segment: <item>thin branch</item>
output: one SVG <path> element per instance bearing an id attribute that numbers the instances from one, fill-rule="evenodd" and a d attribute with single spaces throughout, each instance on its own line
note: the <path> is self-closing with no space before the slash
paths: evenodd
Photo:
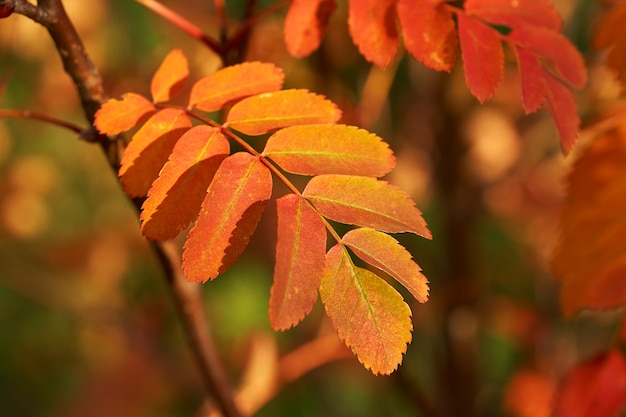
<path id="1" fill-rule="evenodd" d="M 28 110 L 0 109 L 0 118 L 24 118 L 38 120 L 61 127 L 69 130 L 77 134 L 81 134 L 84 131 L 81 127 L 69 122 L 44 114 Z"/>
<path id="2" fill-rule="evenodd" d="M 46 27 L 53 23 L 53 17 L 41 8 L 34 5 L 25 0 L 0 0 L 0 6 L 10 7 L 14 7 L 14 13 L 20 14 L 25 16 L 36 22 L 41 24 Z"/>

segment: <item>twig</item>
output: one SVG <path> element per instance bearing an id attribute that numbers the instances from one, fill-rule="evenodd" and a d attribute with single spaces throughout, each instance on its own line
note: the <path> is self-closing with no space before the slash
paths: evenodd
<path id="1" fill-rule="evenodd" d="M 4 109 L 0 109 L 0 118 L 26 118 L 31 119 L 38 120 L 61 127 L 69 130 L 77 134 L 81 134 L 83 130 L 80 126 L 75 125 L 72 123 L 44 114 L 28 110 Z"/>

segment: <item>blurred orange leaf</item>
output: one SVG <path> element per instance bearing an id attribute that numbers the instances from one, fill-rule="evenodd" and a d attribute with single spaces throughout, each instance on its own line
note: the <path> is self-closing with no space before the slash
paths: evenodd
<path id="1" fill-rule="evenodd" d="M 110 99 L 105 103 L 101 107 L 95 114 L 95 125 L 100 133 L 108 135 L 115 135 L 128 130 L 145 121 L 154 113 L 155 109 L 154 105 L 146 98 L 141 95 L 134 93 L 127 93 L 123 95 L 121 100 L 114 99 Z"/>
<path id="2" fill-rule="evenodd" d="M 556 388 L 556 384 L 548 377 L 540 373 L 531 371 L 520 371 L 515 373 L 507 385 L 505 392 L 504 408 L 514 416 L 519 417 L 551 417 L 553 408 L 553 404 Z"/>
<path id="3" fill-rule="evenodd" d="M 615 72 L 622 85 L 626 85 L 626 38 L 616 34 L 622 34 L 623 30 L 626 25 L 626 2 L 622 1 L 615 1 L 615 7 L 608 11 L 596 27 L 596 31 L 593 37 L 593 46 L 596 50 L 609 49 L 606 61 L 607 66 Z"/>
<path id="4" fill-rule="evenodd" d="M 154 102 L 157 103 L 168 101 L 180 93 L 189 74 L 188 64 L 187 59 L 180 49 L 174 49 L 167 55 L 160 66 L 155 73 L 151 81 L 150 91 Z"/>
<path id="5" fill-rule="evenodd" d="M 386 67 L 393 61 L 399 44 L 396 23 L 395 0 L 348 0 L 348 23 L 351 37 L 361 53 L 367 60 L 381 67 Z"/>
<path id="6" fill-rule="evenodd" d="M 300 58 L 310 55 L 314 51 L 318 49 L 327 26 L 330 17 L 337 7 L 335 0 L 293 0 L 290 5 L 285 18 L 284 34 L 286 46 L 288 51 L 292 56 Z"/>

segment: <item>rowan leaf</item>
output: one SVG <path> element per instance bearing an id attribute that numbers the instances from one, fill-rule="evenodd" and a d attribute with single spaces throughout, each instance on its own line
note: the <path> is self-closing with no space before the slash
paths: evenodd
<path id="1" fill-rule="evenodd" d="M 288 51 L 292 56 L 300 58 L 310 55 L 314 51 L 318 49 L 327 26 L 330 17 L 337 7 L 335 0 L 293 0 L 290 5 L 285 18 L 284 31 L 285 42 Z"/>
<path id="2" fill-rule="evenodd" d="M 626 303 L 626 289 L 623 278 L 626 271 L 626 245 L 623 240 L 626 233 L 626 133 L 626 127 L 622 126 L 595 137 L 583 152 L 573 166 L 567 177 L 567 197 L 560 216 L 559 239 L 552 256 L 552 270 L 556 279 L 561 282 L 561 306 L 565 315 L 570 316 L 584 308 L 602 309 L 613 308 Z"/>
<path id="3" fill-rule="evenodd" d="M 192 87 L 190 94 L 189 106 L 205 111 L 216 111 L 238 100 L 255 95 L 280 90 L 284 81 L 284 74 L 282 70 L 271 63 L 253 62 L 248 62 L 227 67 L 197 81 Z"/>
<path id="4" fill-rule="evenodd" d="M 371 133 L 353 126 L 328 124 L 321 125 L 310 125 L 294 126 L 282 129 L 273 134 L 267 141 L 263 155 L 269 157 L 287 172 L 303 175 L 340 174 L 380 177 L 388 173 L 396 163 L 393 153 L 382 139 Z"/>
<path id="5" fill-rule="evenodd" d="M 554 78 L 549 74 L 545 74 L 544 78 L 547 91 L 546 102 L 557 129 L 564 155 L 568 155 L 574 147 L 579 134 L 580 121 L 577 111 L 576 101 L 571 91 L 560 82 Z"/>
<path id="6" fill-rule="evenodd" d="M 416 59 L 431 69 L 450 72 L 454 65 L 456 59 L 458 44 L 457 32 L 451 12 L 442 1 L 434 0 L 400 0 L 397 4 L 397 13 L 401 25 L 404 44 L 409 53 Z"/>
<path id="7" fill-rule="evenodd" d="M 295 325 L 305 317 L 311 310 L 316 299 L 324 269 L 324 263 L 326 248 L 326 230 L 322 220 L 303 198 L 295 194 L 289 194 L 277 200 L 278 228 L 276 252 L 276 264 L 274 274 L 274 282 L 271 288 L 269 307 L 270 323 L 275 330 L 285 330 Z"/>
<path id="8" fill-rule="evenodd" d="M 151 81 L 150 90 L 154 102 L 157 103 L 168 101 L 177 95 L 181 92 L 188 77 L 189 71 L 187 59 L 181 49 L 174 49 L 167 55 L 162 63 L 155 73 Z"/>
<path id="9" fill-rule="evenodd" d="M 514 45 L 514 51 L 516 52 L 519 71 L 521 83 L 523 107 L 527 115 L 541 109 L 546 100 L 547 88 L 544 79 L 544 71 L 537 56 L 527 50 Z"/>
<path id="10" fill-rule="evenodd" d="M 412 328 L 411 311 L 398 292 L 382 279 L 370 271 L 354 266 L 345 248 L 339 243 L 326 254 L 325 268 L 320 291 L 321 300 L 339 336 L 352 350 L 364 366 L 375 374 L 390 374 L 398 367 L 410 341 Z"/>
<path id="11" fill-rule="evenodd" d="M 488 22 L 497 25 L 513 28 L 528 25 L 545 27 L 556 31 L 561 29 L 562 24 L 562 20 L 558 12 L 550 0 L 467 0 L 464 4 L 464 8 L 467 14 L 479 17 Z"/>
<path id="12" fill-rule="evenodd" d="M 248 243 L 250 237 L 254 231 L 272 191 L 272 180 L 270 170 L 261 162 L 260 158 L 244 152 L 240 152 L 227 157 L 219 167 L 207 191 L 207 195 L 202 203 L 199 216 L 184 245 L 183 260 L 183 272 L 189 281 L 202 282 L 215 278 L 229 268 L 237 259 Z"/>
<path id="13" fill-rule="evenodd" d="M 578 365 L 565 377 L 557 393 L 554 416 L 559 417 L 617 417 L 621 414 L 626 404 L 626 365 L 621 353 L 616 350 L 610 350 Z"/>
<path id="14" fill-rule="evenodd" d="M 466 81 L 471 93 L 482 103 L 492 96 L 498 88 L 503 78 L 504 56 L 500 36 L 496 30 L 481 22 L 460 12 L 457 16 L 458 28 Z"/>
<path id="15" fill-rule="evenodd" d="M 125 193 L 131 197 L 141 197 L 146 196 L 153 182 L 158 176 L 159 172 L 167 160 L 179 137 L 191 127 L 191 123 L 183 110 L 166 108 L 153 115 L 133 136 L 123 155 L 119 172 L 120 180 Z"/>
<path id="16" fill-rule="evenodd" d="M 322 215 L 334 221 L 366 227 L 388 232 L 411 232 L 430 239 L 431 235 L 421 214 L 407 194 L 396 187 L 385 182 L 368 177 L 341 175 L 319 175 L 311 179 L 307 185 L 302 195 L 308 199 Z"/>
<path id="17" fill-rule="evenodd" d="M 242 100 L 234 105 L 228 113 L 226 126 L 230 127 L 248 135 L 260 135 L 274 130 L 296 125 L 332 123 L 337 122 L 341 116 L 341 112 L 334 103 L 321 96 L 302 89 L 291 89 L 257 95 Z"/>
<path id="18" fill-rule="evenodd" d="M 223 159 L 228 156 L 230 149 L 229 142 L 217 128 L 200 125 L 190 129 L 179 138 L 167 162 L 154 182 L 148 193 L 148 197 L 143 204 L 140 219 L 142 223 L 142 232 L 148 239 L 157 240 L 166 240 L 174 237 L 197 217 L 208 186 Z"/>
<path id="19" fill-rule="evenodd" d="M 121 100 L 114 99 L 110 99 L 96 111 L 94 124 L 100 133 L 108 135 L 115 135 L 131 129 L 137 125 L 146 121 L 155 111 L 155 106 L 146 98 L 141 95 L 133 93 L 127 93 L 123 95 Z"/>
<path id="20" fill-rule="evenodd" d="M 428 300 L 428 282 L 425 276 L 421 273 L 421 269 L 412 259 L 411 254 L 392 237 L 386 234 L 370 228 L 359 228 L 347 232 L 340 241 L 348 247 L 361 259 L 367 263 L 389 274 L 410 291 L 417 301 L 423 303 Z"/>
<path id="21" fill-rule="evenodd" d="M 622 36 L 616 36 L 616 34 L 621 34 L 626 24 L 626 3 L 622 2 L 615 2 L 615 6 L 607 12 L 601 20 L 596 26 L 596 30 L 592 40 L 593 48 L 597 50 L 608 49 L 608 55 L 606 58 L 606 65 L 615 73 L 622 84 L 622 88 L 626 83 L 626 39 Z"/>
<path id="22" fill-rule="evenodd" d="M 369 61 L 383 68 L 387 66 L 394 60 L 399 42 L 396 25 L 395 0 L 348 0 L 348 23 L 350 35 L 362 55 Z"/>

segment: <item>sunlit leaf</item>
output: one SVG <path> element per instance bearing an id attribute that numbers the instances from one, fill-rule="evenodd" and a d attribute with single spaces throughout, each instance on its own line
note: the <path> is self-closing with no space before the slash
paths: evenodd
<path id="1" fill-rule="evenodd" d="M 345 248 L 339 243 L 331 249 L 326 256 L 325 268 L 320 291 L 321 300 L 339 336 L 352 350 L 364 366 L 375 374 L 391 374 L 401 362 L 407 346 L 411 339 L 412 326 L 410 309 L 397 291 L 382 279 L 370 271 L 354 266 Z"/>
<path id="2" fill-rule="evenodd" d="M 188 64 L 187 59 L 181 49 L 173 49 L 166 57 L 152 78 L 150 89 L 153 100 L 156 103 L 168 101 L 180 93 L 182 90 L 189 74 Z"/>
<path id="3" fill-rule="evenodd" d="M 369 61 L 383 68 L 389 65 L 395 57 L 399 41 L 396 25 L 396 18 L 394 0 L 348 0 L 348 22 L 350 34 L 362 55 Z"/>
<path id="4" fill-rule="evenodd" d="M 341 112 L 336 105 L 322 96 L 303 90 L 284 90 L 271 93 L 261 94 L 247 98 L 235 104 L 228 113 L 226 125 L 248 135 L 260 135 L 278 129 L 296 125 L 332 123 L 337 122 L 341 116 Z"/>
<path id="5" fill-rule="evenodd" d="M 154 240 L 166 240 L 174 237 L 194 220 L 198 214 L 207 189 L 219 165 L 228 154 L 230 149 L 228 140 L 220 133 L 219 129 L 203 125 L 199 125 L 188 130 L 177 142 L 173 149 L 168 161 L 160 172 L 158 179 L 154 182 L 142 207 L 142 212 L 140 218 L 142 222 L 142 232 L 148 238 Z"/>
<path id="6" fill-rule="evenodd" d="M 454 65 L 457 53 L 458 41 L 456 27 L 451 13 L 440 0 L 399 0 L 397 7 L 398 16 L 402 29 L 404 43 L 408 51 L 414 58 L 430 68 L 437 70 L 450 72 Z"/>
<path id="7" fill-rule="evenodd" d="M 415 206 L 409 195 L 386 182 L 367 177 L 340 175 L 321 175 L 312 178 L 307 185 L 303 194 L 325 217 L 338 222 L 368 227 L 387 232 L 411 232 L 427 238 L 432 237 L 420 212 Z"/>
<path id="8" fill-rule="evenodd" d="M 320 286 L 323 271 L 326 248 L 326 230 L 321 218 L 308 204 L 302 197 L 294 194 L 289 194 L 277 200 L 278 228 L 274 282 L 271 289 L 269 308 L 270 323 L 275 330 L 285 330 L 295 325 L 300 321 L 311 311 L 313 304 L 317 298 L 317 292 Z"/>
<path id="9" fill-rule="evenodd" d="M 348 247 L 361 259 L 371 265 L 389 274 L 410 291 L 413 296 L 420 302 L 426 302 L 428 298 L 428 282 L 425 276 L 421 273 L 421 269 L 412 259 L 411 254 L 392 237 L 384 233 L 368 228 L 359 228 L 347 232 L 342 239 L 342 243 Z"/>
<path id="10" fill-rule="evenodd" d="M 471 93 L 482 103 L 494 94 L 502 81 L 503 75 L 504 56 L 502 46 L 498 32 L 494 29 L 479 21 L 460 13 L 457 17 L 459 35 L 466 80 Z"/>
<path id="11" fill-rule="evenodd" d="M 283 169 L 289 172 L 304 175 L 337 174 L 357 175 L 379 177 L 388 173 L 395 164 L 395 159 L 391 150 L 378 136 L 356 127 L 343 125 L 324 124 L 295 126 L 282 129 L 275 133 L 268 139 L 263 155 L 269 157 Z"/>
<path id="12" fill-rule="evenodd" d="M 504 26 L 510 28 L 518 27 L 528 25 L 545 27 L 556 31 L 560 30 L 562 24 L 562 20 L 558 12 L 550 0 L 467 0 L 464 4 L 464 8 L 469 15 L 477 16 L 492 24 Z"/>
<path id="13" fill-rule="evenodd" d="M 284 31 L 285 41 L 288 52 L 293 56 L 300 58 L 307 56 L 318 49 L 327 26 L 330 17 L 337 7 L 335 0 L 293 0 L 290 5 L 285 18 Z"/>
<path id="14" fill-rule="evenodd" d="M 284 74 L 281 69 L 270 63 L 252 62 L 247 62 L 224 68 L 196 82 L 191 88 L 189 106 L 206 111 L 216 111 L 236 101 L 249 96 L 276 91 L 282 87 L 284 79 Z"/>
<path id="15" fill-rule="evenodd" d="M 95 113 L 95 127 L 102 133 L 108 135 L 115 135 L 128 130 L 145 121 L 154 113 L 155 109 L 154 105 L 146 98 L 138 94 L 132 93 L 127 93 L 123 95 L 121 100 L 111 99 L 104 103 L 100 109 Z"/>
<path id="16" fill-rule="evenodd" d="M 141 197 L 146 196 L 153 182 L 158 176 L 159 172 L 167 160 L 179 137 L 191 127 L 191 122 L 182 110 L 168 108 L 161 110 L 153 116 L 137 131 L 128 145 L 123 155 L 119 172 L 120 181 L 126 194 L 132 197 Z"/>
<path id="17" fill-rule="evenodd" d="M 249 242 L 272 191 L 272 180 L 270 170 L 256 157 L 243 151 L 227 157 L 219 167 L 208 189 L 200 210 L 200 214 L 185 243 L 183 255 L 183 271 L 189 281 L 202 282 L 215 278 L 229 268 L 237 259 Z"/>
<path id="18" fill-rule="evenodd" d="M 554 417 L 617 417 L 621 415 L 626 403 L 626 366 L 622 354 L 615 349 L 597 356 L 583 363 L 579 364 L 565 377 L 556 396 Z"/>

